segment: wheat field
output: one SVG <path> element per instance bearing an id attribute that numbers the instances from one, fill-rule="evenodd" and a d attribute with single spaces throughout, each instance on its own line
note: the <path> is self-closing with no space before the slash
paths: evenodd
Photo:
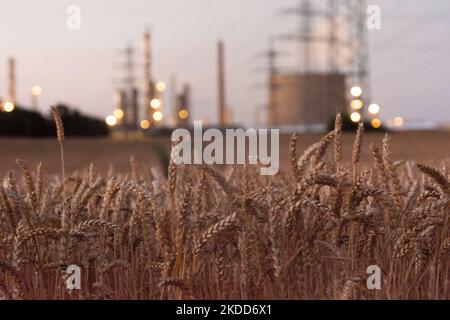
<path id="1" fill-rule="evenodd" d="M 338 115 L 335 130 L 300 153 L 297 136 L 293 134 L 289 147 L 290 168 L 273 177 L 261 177 L 256 166 L 232 166 L 222 172 L 208 166 L 176 166 L 170 162 L 166 173 L 156 169 L 145 175 L 139 163 L 131 158 L 129 172 L 102 176 L 93 164 L 83 174 L 71 175 L 65 172 L 63 124 L 55 111 L 60 151 L 61 175 L 49 181 L 42 177 L 45 173 L 40 164 L 34 170 L 21 160 L 16 160 L 21 175 L 9 172 L 0 185 L 0 297 L 4 299 L 450 299 L 450 231 L 449 227 L 450 191 L 448 160 L 435 167 L 408 161 L 393 161 L 389 136 L 370 146 L 372 159 L 369 165 L 361 166 L 360 155 L 364 139 L 363 127 L 358 128 L 350 155 L 343 155 L 341 123 Z M 64 270 L 70 265 L 81 266 L 81 290 L 67 291 Z M 382 270 L 380 290 L 367 290 L 366 271 L 369 265 L 378 265 Z"/>

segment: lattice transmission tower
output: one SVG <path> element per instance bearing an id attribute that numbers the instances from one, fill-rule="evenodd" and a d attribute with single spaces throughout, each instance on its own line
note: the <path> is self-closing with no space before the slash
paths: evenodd
<path id="1" fill-rule="evenodd" d="M 283 14 L 297 17 L 297 26 L 293 33 L 279 35 L 275 38 L 280 42 L 288 42 L 296 44 L 298 60 L 295 75 L 297 90 L 303 92 L 296 94 L 296 100 L 303 100 L 296 109 L 304 109 L 299 114 L 299 118 L 307 118 L 304 122 L 323 118 L 329 116 L 329 112 L 324 105 L 339 101 L 335 106 L 336 111 L 350 110 L 350 88 L 356 86 L 362 88 L 362 95 L 358 98 L 363 101 L 363 105 L 367 106 L 371 101 L 371 93 L 369 59 L 369 48 L 366 22 L 367 18 L 367 6 L 365 0 L 301 0 L 297 7 L 282 9 Z M 292 85 L 293 77 L 291 72 L 291 79 L 279 77 L 280 86 L 287 83 Z M 345 93 L 342 92 L 342 76 L 345 77 Z M 309 105 L 319 105 L 319 107 L 307 109 Z M 326 95 L 326 99 L 315 97 L 322 94 Z M 276 115 L 280 110 L 275 110 L 271 113 Z M 364 114 L 364 107 L 358 111 Z M 286 91 L 282 94 L 286 96 L 290 93 Z M 342 102 L 344 94 L 347 102 Z M 278 123 L 284 121 L 279 119 Z"/>

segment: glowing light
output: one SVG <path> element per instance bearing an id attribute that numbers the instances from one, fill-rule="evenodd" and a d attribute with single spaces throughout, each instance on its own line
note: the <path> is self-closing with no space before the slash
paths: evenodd
<path id="1" fill-rule="evenodd" d="M 156 83 L 156 88 L 158 92 L 164 92 L 166 89 L 166 84 L 163 82 L 161 81 Z"/>
<path id="2" fill-rule="evenodd" d="M 180 110 L 178 114 L 178 115 L 181 120 L 184 120 L 188 118 L 189 114 L 187 110 L 183 109 L 184 110 Z"/>
<path id="3" fill-rule="evenodd" d="M 400 127 L 404 125 L 404 119 L 401 117 L 396 117 L 394 120 L 394 122 L 395 126 Z"/>
<path id="4" fill-rule="evenodd" d="M 5 102 L 5 105 L 4 103 L 3 108 L 5 112 L 10 112 L 14 111 L 15 107 L 14 103 L 10 102 Z"/>
<path id="5" fill-rule="evenodd" d="M 380 109 L 379 105 L 375 104 L 371 104 L 368 109 L 369 113 L 373 115 L 375 115 L 379 113 L 380 111 Z"/>
<path id="6" fill-rule="evenodd" d="M 121 109 L 117 109 L 115 110 L 114 110 L 113 114 L 116 119 L 119 120 L 123 118 L 124 116 L 124 111 Z"/>
<path id="7" fill-rule="evenodd" d="M 105 119 L 106 124 L 111 127 L 115 126 L 117 123 L 117 119 L 112 115 L 108 116 Z"/>
<path id="8" fill-rule="evenodd" d="M 356 99 L 354 100 L 352 100 L 351 105 L 352 109 L 357 110 L 358 110 L 362 109 L 364 104 L 362 100 Z"/>
<path id="9" fill-rule="evenodd" d="M 161 100 L 157 99 L 152 99 L 150 103 L 151 107 L 154 109 L 158 109 L 160 108 L 162 103 L 161 104 Z"/>
<path id="10" fill-rule="evenodd" d="M 356 123 L 360 121 L 361 120 L 361 116 L 360 113 L 356 112 L 353 112 L 351 115 L 351 120 Z"/>
<path id="11" fill-rule="evenodd" d="M 371 122 L 372 127 L 376 129 L 377 129 L 381 127 L 381 122 L 380 120 L 376 118 L 377 119 L 373 119 Z"/>
<path id="12" fill-rule="evenodd" d="M 159 120 L 160 122 L 163 118 L 163 116 L 162 112 L 158 111 L 156 111 L 153 115 L 153 119 L 158 122 Z"/>
<path id="13" fill-rule="evenodd" d="M 40 96 L 42 93 L 42 88 L 39 86 L 33 86 L 31 90 L 31 94 L 34 96 Z"/>
<path id="14" fill-rule="evenodd" d="M 354 97 L 360 97 L 362 95 L 362 91 L 361 87 L 357 86 L 355 86 L 351 88 L 351 95 Z"/>
<path id="15" fill-rule="evenodd" d="M 147 120 L 142 120 L 140 123 L 140 127 L 145 130 L 150 128 L 150 122 Z"/>

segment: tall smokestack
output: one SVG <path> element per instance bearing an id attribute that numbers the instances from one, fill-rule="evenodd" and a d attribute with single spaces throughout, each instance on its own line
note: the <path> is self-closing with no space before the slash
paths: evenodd
<path id="1" fill-rule="evenodd" d="M 129 103 L 131 108 L 131 112 L 129 120 L 132 127 L 134 128 L 138 126 L 139 125 L 138 102 L 139 104 L 138 97 L 138 90 L 134 87 L 129 98 Z"/>
<path id="2" fill-rule="evenodd" d="M 117 120 L 119 125 L 127 124 L 127 118 L 129 115 L 129 111 L 127 107 L 126 98 L 127 100 L 126 94 L 124 90 L 119 88 L 115 90 L 113 97 L 114 110 L 122 110 L 122 114 L 119 113 L 120 116 Z"/>
<path id="3" fill-rule="evenodd" d="M 143 107 L 142 117 L 151 120 L 152 118 L 152 111 L 149 103 L 152 98 L 152 89 L 151 64 L 151 51 L 150 46 L 151 36 L 148 30 L 143 35 L 141 43 L 142 65 L 142 99 L 141 103 Z"/>
<path id="4" fill-rule="evenodd" d="M 191 92 L 190 85 L 188 84 L 184 84 L 182 92 L 179 95 L 177 101 L 178 99 L 178 104 L 176 109 L 177 111 L 177 121 L 178 125 L 184 125 L 188 123 L 189 121 L 191 110 L 191 97 L 190 99 Z"/>
<path id="5" fill-rule="evenodd" d="M 16 102 L 16 97 L 15 78 L 15 59 L 11 57 L 8 61 L 8 101 L 9 101 L 15 104 Z"/>
<path id="6" fill-rule="evenodd" d="M 171 116 L 171 121 L 170 125 L 172 126 L 176 126 L 178 122 L 178 97 L 177 92 L 178 94 L 177 83 L 177 78 L 176 74 L 171 74 L 170 79 L 169 88 L 170 86 L 170 106 L 172 115 Z"/>
<path id="7" fill-rule="evenodd" d="M 218 94 L 219 122 L 221 127 L 226 127 L 226 99 L 225 66 L 225 61 L 224 44 L 221 40 L 218 43 Z"/>

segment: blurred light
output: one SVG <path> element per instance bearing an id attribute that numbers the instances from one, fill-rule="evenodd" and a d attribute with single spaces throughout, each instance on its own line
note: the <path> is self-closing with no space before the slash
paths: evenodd
<path id="1" fill-rule="evenodd" d="M 373 119 L 371 122 L 372 127 L 376 129 L 377 129 L 381 127 L 381 122 L 380 120 L 376 118 L 377 119 Z"/>
<path id="2" fill-rule="evenodd" d="M 157 111 L 153 114 L 153 119 L 156 121 L 161 121 L 163 118 L 163 114 L 161 113 L 163 112 Z"/>
<path id="3" fill-rule="evenodd" d="M 184 120 L 188 118 L 189 114 L 187 110 L 183 109 L 184 110 L 180 110 L 178 114 L 178 115 L 181 120 Z"/>
<path id="4" fill-rule="evenodd" d="M 164 92 L 166 89 L 166 84 L 164 82 L 160 81 L 161 82 L 157 82 L 156 87 L 157 91 L 160 92 Z"/>
<path id="5" fill-rule="evenodd" d="M 42 94 L 42 88 L 39 86 L 33 86 L 31 90 L 32 95 L 34 96 L 38 96 Z"/>
<path id="6" fill-rule="evenodd" d="M 363 108 L 363 104 L 364 105 L 362 100 L 356 99 L 351 101 L 351 105 L 352 109 L 357 110 L 359 110 Z"/>
<path id="7" fill-rule="evenodd" d="M 6 112 L 10 112 L 14 111 L 15 107 L 14 103 L 7 101 L 9 102 L 5 102 L 5 104 L 3 106 L 4 111 Z"/>
<path id="8" fill-rule="evenodd" d="M 117 123 L 117 119 L 112 115 L 105 117 L 105 121 L 107 125 L 112 127 L 113 125 L 114 127 Z"/>
<path id="9" fill-rule="evenodd" d="M 117 109 L 115 110 L 114 110 L 113 114 L 115 118 L 119 120 L 123 118 L 124 116 L 124 111 L 121 109 Z"/>
<path id="10" fill-rule="evenodd" d="M 404 119 L 401 117 L 397 117 L 394 120 L 395 127 L 396 126 L 400 127 L 403 126 L 404 122 Z"/>
<path id="11" fill-rule="evenodd" d="M 362 95 L 362 91 L 361 87 L 357 86 L 355 86 L 351 88 L 351 95 L 354 97 L 360 97 Z"/>
<path id="12" fill-rule="evenodd" d="M 161 100 L 157 99 L 152 99 L 150 103 L 151 107 L 154 109 L 159 109 L 161 106 Z"/>
<path id="13" fill-rule="evenodd" d="M 150 122 L 147 120 L 142 120 L 140 123 L 140 127 L 145 130 L 150 128 Z"/>
<path id="14" fill-rule="evenodd" d="M 368 109 L 369 113 L 373 115 L 375 115 L 379 113 L 380 111 L 380 109 L 379 105 L 375 104 L 371 104 Z"/>
<path id="15" fill-rule="evenodd" d="M 361 117 L 360 113 L 356 112 L 353 112 L 351 115 L 351 120 L 356 123 L 357 121 L 358 123 L 361 119 Z"/>

